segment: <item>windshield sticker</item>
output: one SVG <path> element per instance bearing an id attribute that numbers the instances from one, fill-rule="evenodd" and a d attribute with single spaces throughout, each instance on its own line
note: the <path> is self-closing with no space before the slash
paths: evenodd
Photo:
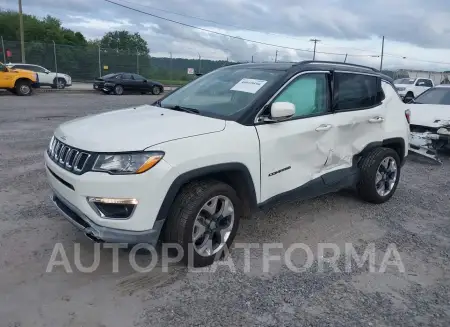
<path id="1" fill-rule="evenodd" d="M 268 82 L 264 80 L 250 79 L 248 79 L 244 78 L 235 85 L 229 90 L 233 91 L 237 91 L 250 93 L 254 94 Z"/>

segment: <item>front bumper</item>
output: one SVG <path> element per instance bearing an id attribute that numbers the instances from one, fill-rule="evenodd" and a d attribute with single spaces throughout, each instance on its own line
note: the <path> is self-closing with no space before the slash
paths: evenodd
<path id="1" fill-rule="evenodd" d="M 53 161 L 46 152 L 44 153 L 47 178 L 54 195 L 54 201 L 58 201 L 56 205 L 72 223 L 77 222 L 76 226 L 86 233 L 104 241 L 113 242 L 143 242 L 152 243 L 159 234 L 165 217 L 160 220 L 156 220 L 159 210 L 169 187 L 164 178 L 172 167 L 163 160 L 146 173 L 135 175 L 110 175 L 106 173 L 92 172 L 87 172 L 81 175 L 77 175 L 64 169 Z M 88 197 L 98 197 L 123 199 L 128 198 L 136 199 L 138 203 L 131 215 L 125 219 L 114 219 L 102 217 L 91 205 L 88 201 Z M 64 206 L 58 205 L 62 203 Z"/>
<path id="2" fill-rule="evenodd" d="M 153 227 L 153 229 L 144 231 L 129 231 L 105 227 L 98 225 L 93 222 L 54 189 L 53 192 L 52 201 L 61 212 L 72 224 L 83 232 L 86 236 L 94 241 L 99 242 L 134 244 L 144 243 L 154 245 L 158 242 L 159 236 L 164 223 L 164 220 L 156 221 Z"/>

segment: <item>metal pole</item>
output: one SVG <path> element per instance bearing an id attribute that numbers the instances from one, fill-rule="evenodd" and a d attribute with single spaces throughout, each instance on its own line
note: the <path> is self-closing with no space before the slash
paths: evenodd
<path id="1" fill-rule="evenodd" d="M 23 18 L 22 9 L 22 0 L 18 0 L 19 12 L 19 19 L 20 29 L 21 47 L 21 57 L 22 63 L 25 63 L 25 53 L 24 34 Z"/>
<path id="2" fill-rule="evenodd" d="M 254 63 L 254 56 L 252 54 L 252 57 L 251 62 Z"/>
<path id="3" fill-rule="evenodd" d="M 1 43 L 3 55 L 3 61 L 6 65 L 6 50 L 5 50 L 3 37 L 1 35 Z"/>
<path id="4" fill-rule="evenodd" d="M 102 75 L 101 60 L 101 52 L 100 45 L 98 45 L 98 56 L 99 72 L 99 77 L 103 76 Z"/>
<path id="5" fill-rule="evenodd" d="M 346 63 L 347 57 L 348 54 L 345 55 L 344 63 Z"/>
<path id="6" fill-rule="evenodd" d="M 139 74 L 139 53 L 137 48 L 136 47 L 137 62 L 137 74 Z"/>
<path id="7" fill-rule="evenodd" d="M 275 62 L 277 62 L 278 50 L 276 50 Z"/>
<path id="8" fill-rule="evenodd" d="M 380 72 L 382 69 L 383 64 L 384 48 L 384 42 L 385 38 L 383 35 L 382 40 L 382 48 L 381 53 L 380 68 Z"/>
<path id="9" fill-rule="evenodd" d="M 170 79 L 172 82 L 172 52 L 170 52 Z"/>
<path id="10" fill-rule="evenodd" d="M 321 42 L 320 41 L 319 39 L 310 39 L 311 42 L 314 42 L 314 49 L 313 56 L 313 60 L 315 60 L 316 50 L 316 48 L 317 42 Z"/>
<path id="11" fill-rule="evenodd" d="M 201 73 L 201 56 L 199 53 L 199 73 Z"/>
<path id="12" fill-rule="evenodd" d="M 56 88 L 58 88 L 58 71 L 57 62 L 56 49 L 56 45 L 54 41 L 51 42 L 53 42 L 54 54 L 55 65 L 56 81 L 55 79 Z"/>

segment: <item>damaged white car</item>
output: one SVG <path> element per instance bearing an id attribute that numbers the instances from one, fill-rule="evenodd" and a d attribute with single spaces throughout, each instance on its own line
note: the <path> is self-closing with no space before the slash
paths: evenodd
<path id="1" fill-rule="evenodd" d="M 410 139 L 410 150 L 440 162 L 438 155 L 439 150 L 450 148 L 450 85 L 440 85 L 428 90 L 410 102 L 409 110 L 411 114 L 410 121 L 411 136 Z"/>
<path id="2" fill-rule="evenodd" d="M 67 122 L 57 128 L 45 154 L 46 171 L 53 193 L 53 201 L 66 217 L 92 240 L 133 244 L 162 242 L 179 244 L 186 264 L 197 266 L 209 265 L 229 248 L 237 232 L 240 217 L 250 215 L 252 209 L 268 206 L 284 199 L 304 199 L 350 187 L 354 187 L 363 200 L 378 204 L 388 201 L 395 192 L 408 151 L 409 126 L 405 112 L 406 106 L 398 96 L 390 78 L 369 67 L 331 62 L 307 61 L 295 64 L 290 63 L 240 64 L 221 68 L 204 75 L 149 105 L 104 113 Z"/>

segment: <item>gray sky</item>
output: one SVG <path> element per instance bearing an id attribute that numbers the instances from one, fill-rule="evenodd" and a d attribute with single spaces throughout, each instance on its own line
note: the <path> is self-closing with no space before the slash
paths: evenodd
<path id="1" fill-rule="evenodd" d="M 279 60 L 299 60 L 312 58 L 310 37 L 321 39 L 317 46 L 318 53 L 316 59 L 341 60 L 348 54 L 347 61 L 379 66 L 382 34 L 386 37 L 384 66 L 423 69 L 450 69 L 450 6 L 447 0 L 373 0 L 369 1 L 355 0 L 261 0 L 257 2 L 241 0 L 167 0 L 163 1 L 145 0 L 112 0 L 124 5 L 168 18 L 222 33 L 266 43 L 276 44 L 281 47 L 266 46 L 193 29 L 119 7 L 101 0 L 22 0 L 24 12 L 41 16 L 49 14 L 58 17 L 66 27 L 79 31 L 90 38 L 100 37 L 107 31 L 121 29 L 139 32 L 148 42 L 152 53 L 159 56 L 168 55 L 171 51 L 174 57 L 198 57 L 214 59 L 251 60 L 252 55 L 255 61 L 274 60 L 276 53 Z M 0 0 L 0 9 L 16 9 L 18 0 Z M 301 49 L 308 51 L 290 50 L 282 47 Z M 444 64 L 423 62 L 425 61 L 443 62 Z M 196 19 L 185 16 L 194 16 L 202 19 Z"/>

